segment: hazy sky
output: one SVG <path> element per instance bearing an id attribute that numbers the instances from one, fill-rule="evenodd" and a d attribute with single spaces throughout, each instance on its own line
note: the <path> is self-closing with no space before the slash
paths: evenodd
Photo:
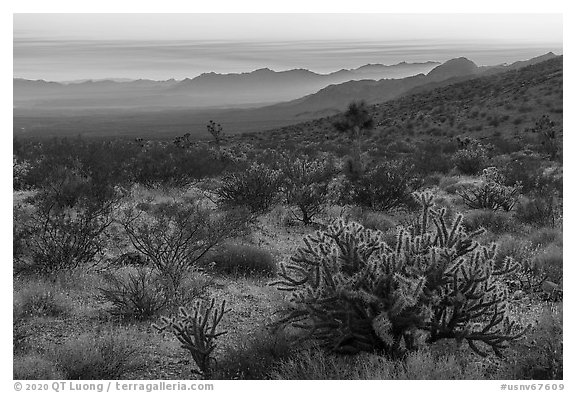
<path id="1" fill-rule="evenodd" d="M 14 76 L 34 79 L 61 80 L 116 77 L 161 79 L 193 77 L 203 72 L 245 72 L 264 67 L 280 70 L 303 67 L 320 73 L 372 63 L 394 64 L 403 61 L 445 61 L 452 57 L 465 56 L 481 65 L 494 64 L 526 59 L 549 51 L 562 52 L 562 14 L 14 14 Z"/>

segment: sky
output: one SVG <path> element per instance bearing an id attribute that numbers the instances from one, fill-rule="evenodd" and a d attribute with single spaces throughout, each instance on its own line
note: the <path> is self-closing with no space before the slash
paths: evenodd
<path id="1" fill-rule="evenodd" d="M 122 78 L 143 78 L 160 80 L 193 77 L 205 72 L 247 72 L 264 67 L 279 71 L 300 68 L 325 73 L 372 63 L 395 64 L 402 61 L 444 61 L 464 55 L 482 66 L 527 59 L 551 51 L 562 53 L 562 14 L 367 14 L 13 14 L 13 77 L 61 81 L 83 79 Z"/>

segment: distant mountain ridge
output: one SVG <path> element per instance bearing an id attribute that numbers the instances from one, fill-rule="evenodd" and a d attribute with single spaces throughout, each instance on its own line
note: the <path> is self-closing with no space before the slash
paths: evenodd
<path id="1" fill-rule="evenodd" d="M 313 94 L 278 104 L 247 108 L 208 108 L 192 109 L 184 107 L 148 108 L 144 107 L 130 108 L 119 106 L 82 110 L 66 107 L 62 109 L 46 108 L 29 104 L 25 107 L 19 107 L 15 101 L 14 116 L 14 132 L 19 134 L 36 135 L 74 135 L 78 134 L 95 135 L 133 135 L 154 137 L 167 134 L 180 135 L 189 132 L 193 135 L 200 137 L 206 133 L 206 125 L 209 120 L 215 120 L 221 123 L 229 134 L 268 130 L 323 118 L 339 113 L 353 100 L 364 100 L 371 104 L 380 104 L 411 95 L 427 92 L 470 80 L 474 80 L 487 76 L 520 72 L 530 66 L 557 59 L 556 55 L 550 53 L 536 58 L 507 65 L 487 67 L 478 67 L 467 59 L 447 62 L 434 68 L 426 75 L 422 73 L 407 78 L 393 79 L 349 81 L 344 83 L 330 85 Z M 136 85 L 144 92 L 150 81 L 139 81 Z M 52 82 L 39 82 L 49 88 L 54 87 Z M 174 89 L 178 85 L 178 81 L 168 81 Z M 122 83 L 108 82 L 112 87 Z M 173 92 L 167 95 L 171 97 L 178 94 Z M 25 85 L 30 81 L 19 81 Z M 92 93 L 96 98 L 99 93 Z M 84 105 L 88 98 L 84 97 Z M 270 73 L 263 70 L 259 72 Z"/>
<path id="2" fill-rule="evenodd" d="M 427 72 L 440 63 L 429 61 L 421 63 L 401 63 L 393 65 L 371 64 L 354 69 L 344 69 L 327 74 L 320 74 L 304 69 L 296 69 L 285 71 L 275 71 L 265 68 L 245 73 L 220 74 L 212 72 L 203 74 L 191 79 L 158 81 L 141 79 L 128 81 L 107 79 L 94 81 L 90 80 L 63 83 L 40 80 L 35 81 L 18 78 L 14 78 L 14 105 L 18 107 L 29 106 L 52 108 L 140 107 L 185 107 L 198 108 L 272 103 L 290 100 L 312 93 L 331 84 L 337 84 L 352 80 L 395 78 L 402 78 L 420 73 Z"/>
<path id="3" fill-rule="evenodd" d="M 313 94 L 288 102 L 275 105 L 275 107 L 281 107 L 295 116 L 318 117 L 334 114 L 342 110 L 353 100 L 363 100 L 370 104 L 387 101 L 418 90 L 429 89 L 484 75 L 489 75 L 519 69 L 526 66 L 536 64 L 558 57 L 558 56 L 550 52 L 529 60 L 516 62 L 509 65 L 487 66 L 478 67 L 475 63 L 464 57 L 449 60 L 433 69 L 426 75 L 421 74 L 406 78 L 394 80 L 364 81 L 351 81 L 336 85 L 331 85 Z"/>

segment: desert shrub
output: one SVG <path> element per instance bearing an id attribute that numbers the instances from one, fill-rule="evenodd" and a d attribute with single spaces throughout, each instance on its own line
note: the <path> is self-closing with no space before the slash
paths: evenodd
<path id="1" fill-rule="evenodd" d="M 555 283 L 561 283 L 563 278 L 563 252 L 562 248 L 556 245 L 550 245 L 543 249 L 535 256 L 534 261 L 535 268 L 549 280 Z"/>
<path id="2" fill-rule="evenodd" d="M 287 358 L 294 352 L 295 348 L 294 342 L 288 334 L 283 330 L 274 331 L 266 328 L 261 328 L 253 332 L 241 336 L 235 341 L 237 345 L 232 348 L 227 349 L 222 359 L 218 361 L 214 377 L 216 379 L 232 379 L 253 380 L 268 379 L 276 363 L 283 359 Z"/>
<path id="3" fill-rule="evenodd" d="M 442 339 L 465 340 L 476 353 L 486 355 L 484 345 L 501 356 L 503 348 L 523 334 L 507 316 L 508 294 L 503 281 L 520 266 L 508 258 L 502 266 L 495 266 L 496 245 L 481 246 L 473 239 L 482 231 L 468 232 L 461 226 L 462 216 L 458 216 L 451 222 L 446 222 L 444 209 L 437 212 L 433 209 L 432 195 L 422 194 L 418 196 L 422 207 L 419 223 L 407 229 L 400 227 L 394 247 L 383 242 L 383 232 L 369 230 L 356 223 L 347 223 L 342 220 L 304 239 L 305 245 L 298 250 L 288 265 L 282 264 L 278 281 L 271 284 L 292 292 L 291 302 L 286 316 L 279 321 L 278 325 L 293 324 L 304 331 L 304 337 L 314 339 L 331 351 L 345 353 L 377 350 L 393 357 L 405 352 L 418 349 L 423 342 L 432 343 Z"/>
<path id="4" fill-rule="evenodd" d="M 100 189 L 97 182 L 93 182 L 90 178 L 65 168 L 62 173 L 54 174 L 54 182 L 48 187 L 41 189 L 31 200 L 35 208 L 23 225 L 22 241 L 27 251 L 27 258 L 20 258 L 17 267 L 23 272 L 46 274 L 72 269 L 92 262 L 103 253 L 103 246 L 105 231 L 111 225 L 114 210 L 121 195 L 119 190 L 104 187 Z"/>
<path id="5" fill-rule="evenodd" d="M 117 330 L 112 330 L 98 333 L 85 333 L 75 338 L 68 339 L 61 345 L 54 346 L 50 351 L 51 357 L 63 374 L 65 379 L 75 380 L 80 379 L 86 380 L 105 379 L 120 379 L 129 372 L 137 370 L 143 367 L 144 363 L 138 352 L 137 344 L 132 341 L 128 333 Z"/>
<path id="6" fill-rule="evenodd" d="M 536 123 L 534 128 L 531 129 L 532 132 L 538 135 L 540 141 L 540 145 L 543 151 L 549 156 L 551 160 L 556 160 L 561 152 L 562 144 L 561 129 L 550 119 L 548 115 L 543 115 Z"/>
<path id="7" fill-rule="evenodd" d="M 283 188 L 286 202 L 290 206 L 297 207 L 298 213 L 293 213 L 295 218 L 307 225 L 311 223 L 314 217 L 323 212 L 327 199 L 330 183 L 335 173 L 335 169 L 333 164 L 325 160 L 312 160 L 307 157 L 293 159 L 287 159 L 282 167 L 282 171 L 284 179 Z"/>
<path id="8" fill-rule="evenodd" d="M 221 187 L 216 190 L 216 194 L 219 199 L 219 203 L 225 207 L 247 207 L 252 213 L 263 213 L 269 211 L 277 200 L 282 181 L 280 171 L 274 170 L 263 164 L 254 163 L 247 170 L 229 174 L 223 177 Z"/>
<path id="9" fill-rule="evenodd" d="M 561 246 L 563 241 L 562 236 L 562 231 L 558 229 L 543 227 L 545 228 L 538 228 L 528 236 L 533 245 L 542 247 L 551 244 L 555 244 Z"/>
<path id="10" fill-rule="evenodd" d="M 501 375 L 495 376 L 500 379 L 512 379 L 527 380 L 531 379 L 546 380 L 563 380 L 563 319 L 562 310 L 561 306 L 547 306 L 542 309 L 535 324 L 529 329 L 525 338 L 511 346 L 511 354 L 500 371 Z"/>
<path id="11" fill-rule="evenodd" d="M 301 380 L 406 380 L 415 380 L 419 379 L 434 380 L 449 380 L 482 379 L 486 378 L 481 367 L 473 363 L 462 362 L 454 355 L 435 355 L 428 351 L 419 351 L 410 354 L 403 360 L 391 360 L 376 354 L 362 354 L 356 355 L 352 358 L 340 355 L 327 353 L 314 349 L 308 349 L 278 363 L 272 374 L 272 379 Z"/>
<path id="12" fill-rule="evenodd" d="M 464 174 L 469 175 L 474 175 L 481 171 L 484 168 L 487 161 L 487 153 L 486 148 L 479 143 L 474 141 L 472 141 L 463 148 L 454 153 L 453 158 L 453 162 L 457 169 Z"/>
<path id="13" fill-rule="evenodd" d="M 254 246 L 246 245 L 228 244 L 220 251 L 218 251 L 208 257 L 204 263 L 213 271 L 218 273 L 236 276 L 270 276 L 274 274 L 277 268 L 275 261 L 270 252 Z"/>
<path id="14" fill-rule="evenodd" d="M 55 286 L 47 281 L 27 281 L 19 288 L 15 290 L 13 302 L 13 306 L 17 313 L 24 317 L 41 316 L 54 317 L 67 316 L 72 310 L 72 305 L 70 299 L 57 290 Z"/>
<path id="15" fill-rule="evenodd" d="M 517 205 L 515 212 L 516 217 L 520 222 L 532 225 L 543 226 L 549 226 L 554 227 L 559 219 L 561 206 L 558 205 L 558 201 L 551 194 L 546 196 L 537 196 L 533 198 L 522 198 Z"/>
<path id="16" fill-rule="evenodd" d="M 157 143 L 149 143 L 138 149 L 138 152 L 132 155 L 128 170 L 134 181 L 147 187 L 165 186 L 170 187 L 186 187 L 202 178 L 220 175 L 232 162 L 223 155 L 213 155 L 207 148 L 188 146 L 183 148 L 174 144 L 164 145 Z"/>
<path id="17" fill-rule="evenodd" d="M 18 380 L 47 380 L 64 379 L 62 373 L 56 367 L 54 363 L 38 354 L 28 354 L 26 355 L 14 357 L 13 366 L 13 379 Z"/>
<path id="18" fill-rule="evenodd" d="M 473 231 L 482 228 L 489 230 L 495 234 L 501 234 L 509 232 L 515 232 L 519 229 L 518 224 L 510 213 L 485 209 L 479 209 L 477 210 L 473 210 L 468 212 L 464 215 L 463 224 L 467 229 Z"/>
<path id="19" fill-rule="evenodd" d="M 219 215 L 201 206 L 200 202 L 191 201 L 189 204 L 163 203 L 151 206 L 144 211 L 132 209 L 127 210 L 120 220 L 133 247 L 147 258 L 150 264 L 159 274 L 167 295 L 169 299 L 177 299 L 182 291 L 185 278 L 198 267 L 198 261 L 212 249 L 226 238 L 237 234 L 241 227 L 245 222 L 242 216 L 232 212 Z"/>
<path id="20" fill-rule="evenodd" d="M 169 300 L 165 292 L 164 287 L 157 273 L 149 268 L 143 267 L 139 267 L 127 272 L 107 272 L 103 273 L 104 285 L 100 290 L 102 300 L 109 302 L 112 306 L 108 311 L 111 315 L 130 320 L 142 320 L 150 318 L 157 315 L 167 304 Z"/>
<path id="21" fill-rule="evenodd" d="M 191 371 L 201 376 L 204 379 L 211 379 L 215 368 L 215 359 L 212 352 L 216 349 L 216 339 L 221 336 L 227 333 L 226 331 L 218 331 L 218 327 L 223 317 L 228 311 L 225 307 L 225 301 L 223 301 L 219 307 L 215 307 L 215 298 L 208 301 L 200 301 L 196 302 L 191 314 L 182 307 L 179 310 L 179 314 L 173 318 L 162 317 L 162 325 L 152 325 L 160 333 L 167 331 L 172 333 L 189 353 L 198 369 Z"/>
<path id="22" fill-rule="evenodd" d="M 413 170 L 413 166 L 403 162 L 389 161 L 377 165 L 369 169 L 353 183 L 353 202 L 361 206 L 365 206 L 375 210 L 388 210 L 400 207 L 408 207 L 414 205 L 414 200 L 412 194 L 421 184 L 421 179 L 417 177 Z"/>
<path id="23" fill-rule="evenodd" d="M 357 221 L 363 226 L 368 229 L 377 230 L 384 232 L 395 228 L 396 224 L 394 220 L 389 216 L 380 212 L 363 211 Z"/>
<path id="24" fill-rule="evenodd" d="M 28 339 L 32 333 L 29 325 L 28 324 L 28 319 L 21 308 L 15 303 L 13 305 L 13 353 L 16 354 L 23 351 L 27 349 L 28 345 Z"/>
<path id="25" fill-rule="evenodd" d="M 482 181 L 481 185 L 467 186 L 457 193 L 463 198 L 465 204 L 472 209 L 486 209 L 511 211 L 516 204 L 521 185 L 509 186 L 504 185 L 504 179 L 502 174 L 494 167 L 483 169 Z"/>
<path id="26" fill-rule="evenodd" d="M 13 156 L 13 190 L 21 190 L 26 188 L 26 184 L 25 179 L 31 167 L 30 163 L 24 160 L 18 160 L 16 156 Z"/>

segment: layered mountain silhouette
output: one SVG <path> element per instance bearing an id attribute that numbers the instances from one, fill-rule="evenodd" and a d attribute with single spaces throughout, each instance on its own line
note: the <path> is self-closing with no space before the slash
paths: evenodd
<path id="1" fill-rule="evenodd" d="M 352 100 L 363 100 L 370 104 L 381 103 L 412 94 L 424 92 L 479 77 L 503 73 L 555 58 L 555 54 L 549 53 L 532 59 L 507 65 L 479 67 L 468 59 L 458 58 L 430 68 L 427 74 L 421 73 L 403 78 L 371 80 L 363 79 L 328 85 L 300 98 L 276 104 L 264 104 L 250 108 L 212 108 L 192 105 L 194 94 L 200 91 L 212 90 L 203 96 L 206 102 L 226 101 L 233 97 L 236 102 L 245 102 L 249 99 L 243 91 L 249 85 L 252 91 L 264 92 L 275 89 L 282 90 L 281 86 L 316 83 L 319 75 L 306 70 L 296 70 L 280 72 L 264 69 L 244 74 L 204 74 L 194 79 L 159 81 L 142 80 L 127 82 L 103 81 L 90 81 L 68 84 L 14 79 L 14 133 L 53 135 L 77 134 L 106 135 L 130 135 L 149 136 L 165 134 L 183 134 L 189 131 L 193 135 L 205 135 L 208 120 L 216 120 L 225 126 L 227 133 L 239 133 L 266 130 L 333 115 L 343 110 Z M 330 74 L 333 79 L 336 74 L 374 75 L 374 71 L 394 67 L 409 66 L 413 71 L 422 65 L 401 63 L 395 66 L 367 65 L 354 70 L 343 70 Z M 293 94 L 297 89 L 286 88 Z"/>
<path id="2" fill-rule="evenodd" d="M 426 73 L 440 63 L 430 61 L 422 63 L 408 63 L 404 62 L 394 65 L 370 64 L 351 70 L 342 70 L 328 74 L 321 74 L 303 69 L 297 69 L 278 72 L 265 68 L 246 73 L 219 74 L 215 73 L 206 73 L 192 79 L 159 81 L 145 80 L 126 81 L 106 80 L 63 83 L 14 79 L 14 106 L 19 107 L 33 106 L 47 108 L 93 108 L 184 107 L 192 108 L 225 107 L 268 104 L 295 99 L 314 92 L 329 85 L 355 80 L 369 79 L 376 80 L 387 78 L 402 78 L 421 73 Z"/>

